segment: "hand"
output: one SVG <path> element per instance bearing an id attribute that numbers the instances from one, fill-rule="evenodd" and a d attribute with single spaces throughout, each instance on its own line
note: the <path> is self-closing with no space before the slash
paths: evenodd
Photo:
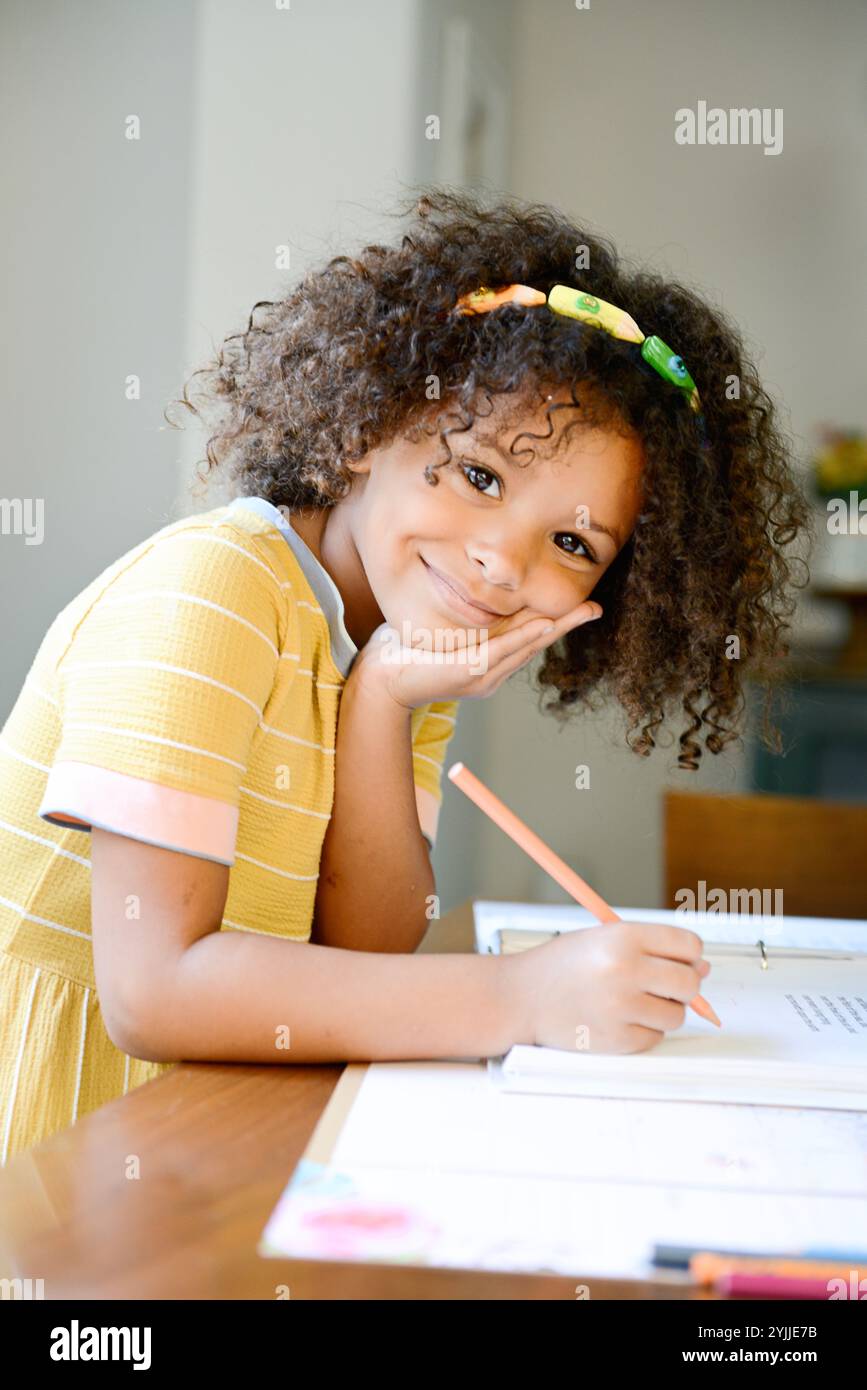
<path id="1" fill-rule="evenodd" d="M 687 1004 L 695 997 L 711 967 L 702 957 L 702 937 L 688 929 L 655 923 L 615 922 L 568 932 L 541 945 L 502 959 L 514 991 L 517 1039 L 566 1050 L 622 1054 L 648 1050 L 684 1023 Z"/>
<path id="2" fill-rule="evenodd" d="M 442 651 L 422 645 L 426 630 L 422 630 L 418 645 L 403 646 L 397 630 L 384 623 L 376 629 L 353 663 L 349 679 L 386 692 L 397 704 L 410 709 L 438 700 L 486 697 L 494 693 L 508 676 L 531 660 L 540 651 L 563 636 L 569 630 L 602 616 L 600 604 L 587 600 L 561 618 L 529 617 L 526 607 L 516 612 L 492 637 L 490 629 L 443 628 L 436 631 L 447 634 Z"/>

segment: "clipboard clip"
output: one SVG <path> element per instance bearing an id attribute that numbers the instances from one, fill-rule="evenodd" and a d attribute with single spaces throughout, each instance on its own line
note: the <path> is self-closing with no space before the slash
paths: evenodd
<path id="1" fill-rule="evenodd" d="M 766 945 L 763 939 L 759 939 L 753 948 L 748 945 L 725 942 L 705 942 L 706 951 L 712 955 L 752 958 L 753 949 L 758 951 L 760 969 L 765 970 L 769 969 L 775 960 L 804 959 L 861 960 L 867 959 L 867 953 L 823 948 L 812 948 Z"/>

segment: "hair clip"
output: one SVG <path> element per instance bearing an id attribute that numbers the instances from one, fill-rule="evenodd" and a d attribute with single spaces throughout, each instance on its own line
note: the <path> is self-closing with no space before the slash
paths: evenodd
<path id="1" fill-rule="evenodd" d="M 464 295 L 457 301 L 456 310 L 462 313 L 482 313 L 509 303 L 515 303 L 526 306 L 546 304 L 546 297 L 544 292 L 519 284 L 514 284 L 497 291 L 484 286 L 473 292 Z"/>
<path id="2" fill-rule="evenodd" d="M 664 379 L 684 392 L 692 409 L 699 413 L 701 408 L 699 393 L 682 359 L 661 339 L 654 335 L 647 337 L 626 311 L 594 296 L 565 285 L 555 285 L 546 298 L 543 292 L 521 284 L 514 284 L 495 290 L 485 287 L 460 297 L 454 307 L 458 313 L 481 313 L 512 303 L 531 307 L 547 303 L 554 312 L 577 319 L 591 326 L 605 331 L 619 339 L 641 345 L 641 357 Z"/>

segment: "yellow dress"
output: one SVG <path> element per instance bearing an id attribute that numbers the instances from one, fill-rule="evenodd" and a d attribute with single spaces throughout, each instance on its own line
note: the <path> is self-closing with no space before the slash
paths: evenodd
<path id="1" fill-rule="evenodd" d="M 310 940 L 322 843 L 333 805 L 336 728 L 341 693 L 357 650 L 345 629 L 341 596 L 330 576 L 288 521 L 288 514 L 262 498 L 242 497 L 223 507 L 168 525 L 108 567 L 60 612 L 46 633 L 0 736 L 0 1164 L 175 1064 L 139 1060 L 118 1049 L 106 1032 L 95 987 L 90 926 L 90 829 L 95 826 L 231 866 L 222 928 Z M 431 847 L 436 837 L 445 750 L 455 726 L 458 701 L 442 701 L 412 711 L 413 767 L 419 823 Z"/>

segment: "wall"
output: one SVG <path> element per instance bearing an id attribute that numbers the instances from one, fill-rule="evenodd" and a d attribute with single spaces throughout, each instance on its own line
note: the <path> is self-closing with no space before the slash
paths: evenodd
<path id="1" fill-rule="evenodd" d="M 255 301 L 276 296 L 310 267 L 373 239 L 396 239 L 400 225 L 384 213 L 416 183 L 442 178 L 454 166 L 460 134 L 443 67 L 448 21 L 465 19 L 485 50 L 490 73 L 508 97 L 511 56 L 511 3 L 409 0 L 332 0 L 314 5 L 294 0 L 290 11 L 239 6 L 235 0 L 206 0 L 200 5 L 193 137 L 196 153 L 188 254 L 188 371 L 200 366 L 227 334 L 242 328 Z M 433 858 L 444 910 L 481 889 L 476 848 L 480 814 L 448 784 L 453 793 Z M 472 758 L 485 746 L 490 710 L 477 702 L 464 702 L 449 761 Z M 180 457 L 178 511 L 198 511 L 206 504 L 187 492 L 195 462 L 204 455 L 204 435 L 192 427 L 176 437 Z M 425 117 L 440 115 L 442 147 L 425 137 Z M 290 246 L 290 271 L 275 270 L 273 249 L 281 243 Z M 215 506 L 223 494 L 215 478 L 207 493 Z"/>
<path id="2" fill-rule="evenodd" d="M 0 278 L 5 330 L 0 341 L 0 377 L 4 390 L 4 437 L 0 469 L 0 496 L 44 500 L 44 543 L 28 546 L 21 535 L 0 537 L 0 591 L 4 595 L 0 677 L 0 724 L 5 720 L 48 625 L 67 602 L 120 554 L 170 520 L 177 487 L 176 444 L 161 428 L 164 403 L 176 388 L 184 351 L 190 172 L 190 82 L 195 35 L 192 9 L 164 0 L 138 6 L 91 0 L 85 5 L 7 0 L 0 9 L 0 127 L 3 131 L 4 201 Z M 141 119 L 141 140 L 126 140 L 124 122 L 131 113 Z M 125 399 L 125 382 L 130 373 L 141 379 L 141 400 Z"/>
<path id="3" fill-rule="evenodd" d="M 415 182 L 441 177 L 449 152 L 424 139 L 424 116 L 436 111 L 454 142 L 443 61 L 447 20 L 467 19 L 487 56 L 477 90 L 503 89 L 512 157 L 506 189 L 559 204 L 614 236 L 626 251 L 700 285 L 735 314 L 758 352 L 767 383 L 791 408 L 796 437 L 822 419 L 863 423 L 867 85 L 863 73 L 867 12 L 852 0 L 824 8 L 793 0 L 694 6 L 626 0 L 581 11 L 562 0 L 293 0 L 288 11 L 231 0 L 153 0 L 146 6 L 91 0 L 84 6 L 8 0 L 0 11 L 0 106 L 8 208 L 0 270 L 8 323 L 0 349 L 7 408 L 0 495 L 46 498 L 46 536 L 40 547 L 7 536 L 0 547 L 0 584 L 5 597 L 0 723 L 11 706 L 46 627 L 63 605 L 113 559 L 174 516 L 207 504 L 189 497 L 188 486 L 205 441 L 195 426 L 180 434 L 165 428 L 162 409 L 225 336 L 245 325 L 249 310 L 322 258 L 396 231 L 383 212 Z M 743 759 L 729 753 L 693 777 L 671 771 L 671 752 L 642 761 L 624 749 L 614 717 L 579 719 L 566 731 L 538 715 L 525 674 L 487 702 L 465 702 L 449 761 L 462 758 L 621 905 L 660 900 L 660 793 L 667 783 L 736 789 L 744 777 Z M 445 909 L 469 895 L 547 896 L 548 885 L 448 782 L 435 861 Z M 673 111 L 704 97 L 709 104 L 784 107 L 785 148 L 776 159 L 749 148 L 680 148 L 673 140 Z M 831 615 L 804 607 L 801 630 L 831 631 Z M 132 112 L 142 119 L 142 140 L 125 141 L 123 121 Z M 142 400 L 126 401 L 123 384 L 131 372 L 142 380 Z M 591 766 L 591 793 L 573 788 L 577 763 Z M 275 246 L 290 246 L 290 271 L 275 269 Z"/>
<path id="4" fill-rule="evenodd" d="M 624 251 L 701 287 L 737 318 L 757 354 L 768 389 L 790 409 L 797 453 L 807 451 L 811 426 L 822 419 L 865 425 L 863 395 L 867 313 L 867 150 L 865 146 L 867 10 L 854 0 L 819 7 L 801 0 L 685 5 L 678 0 L 620 0 L 581 11 L 559 0 L 515 0 L 512 192 L 557 204 L 612 236 Z M 675 770 L 676 752 L 657 751 L 646 762 L 624 749 L 613 713 L 598 720 L 580 716 L 570 732 L 539 716 L 527 680 L 519 675 L 485 709 L 489 737 L 483 765 L 475 770 L 615 904 L 652 906 L 662 901 L 661 793 L 666 785 L 737 791 L 745 777 L 744 756 L 730 751 L 692 774 Z M 784 149 L 777 157 L 749 147 L 683 147 L 674 143 L 674 111 L 703 99 L 710 105 L 784 108 Z M 481 826 L 473 850 L 486 895 L 500 898 L 564 896 L 494 827 Z M 805 604 L 799 630 L 812 636 L 841 628 L 835 613 Z M 574 768 L 589 763 L 591 790 L 575 790 Z M 462 794 L 446 790 L 445 823 Z"/>

